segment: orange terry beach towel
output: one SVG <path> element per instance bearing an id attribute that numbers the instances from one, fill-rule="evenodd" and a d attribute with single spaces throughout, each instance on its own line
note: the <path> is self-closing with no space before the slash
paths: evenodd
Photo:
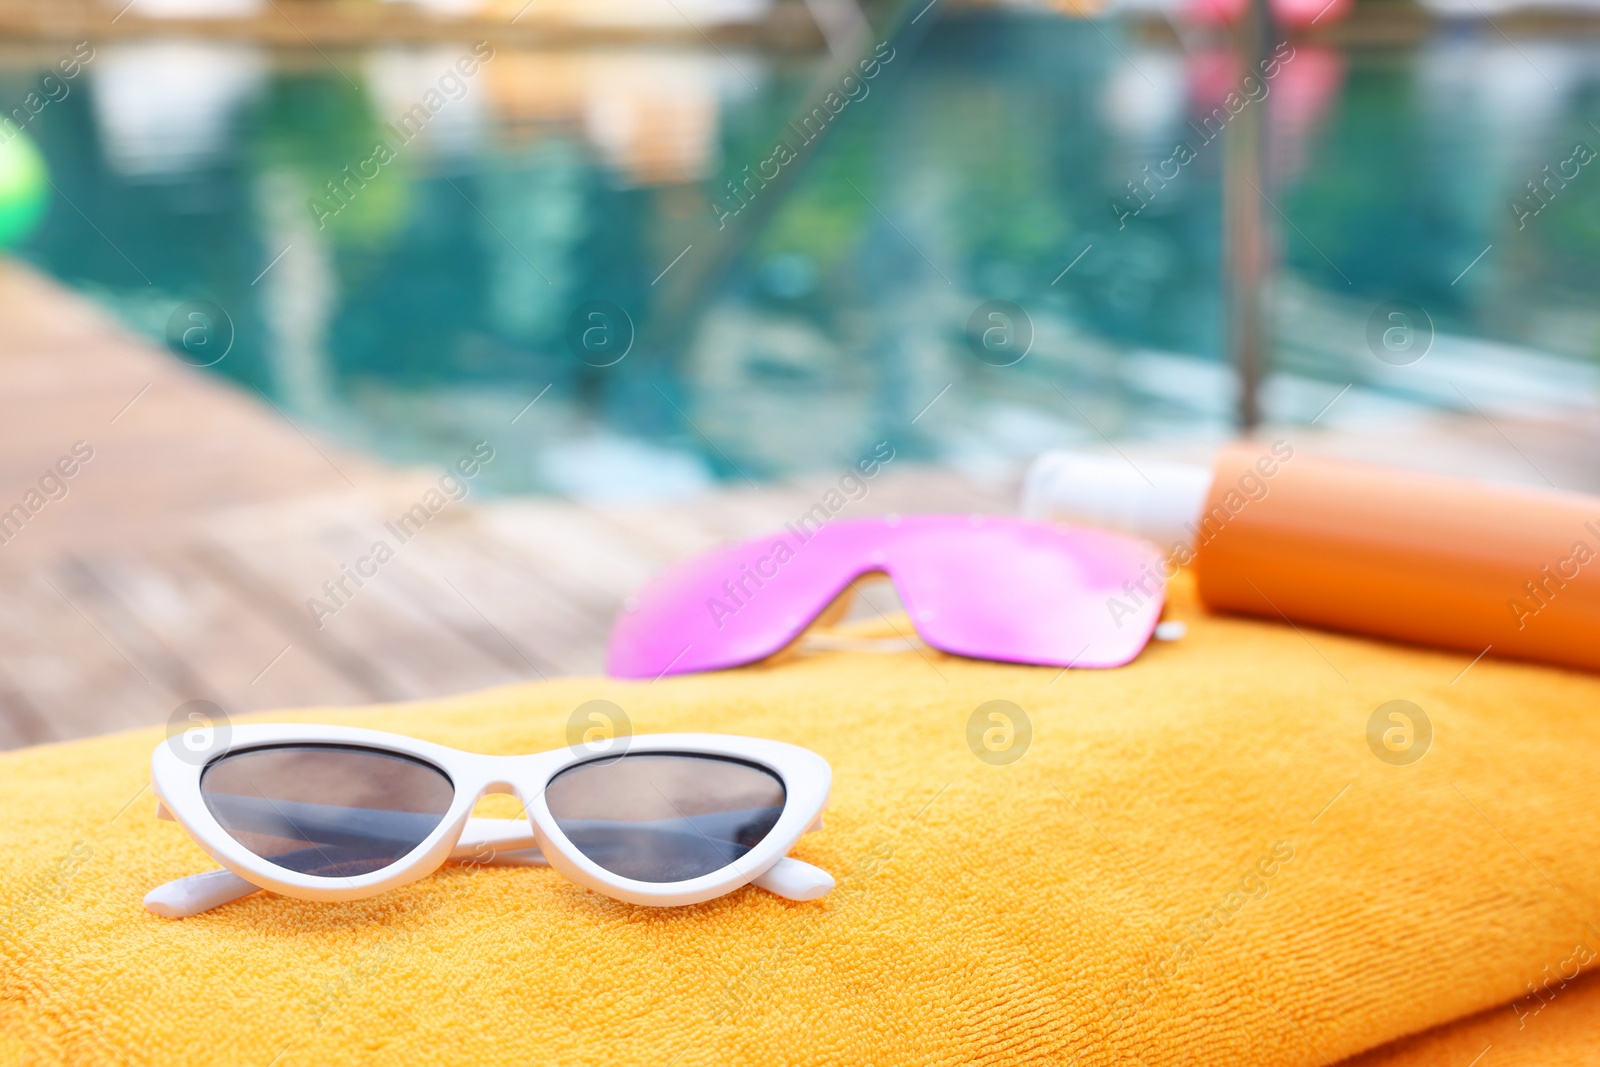
<path id="1" fill-rule="evenodd" d="M 1399 647 L 1304 627 L 1206 615 L 1180 582 L 1171 607 L 1190 632 L 1116 671 L 1063 671 L 960 660 L 923 650 L 886 655 L 819 653 L 730 672 L 641 683 L 577 678 L 396 707 L 298 710 L 269 718 L 358 723 L 486 752 L 538 751 L 564 743 L 568 714 L 591 698 L 617 701 L 639 733 L 688 730 L 746 733 L 804 744 L 832 761 L 836 783 L 824 831 L 804 838 L 795 855 L 835 873 L 839 886 L 823 900 L 795 904 L 751 888 L 692 908 L 651 910 L 592 895 L 547 870 L 456 867 L 371 900 L 329 905 L 259 894 L 190 920 L 158 920 L 139 904 L 151 886 L 210 866 L 178 827 L 155 819 L 145 787 L 156 729 L 6 754 L 0 769 L 0 1062 L 31 1064 L 638 1064 L 909 1063 L 1248 1064 L 1319 1067 L 1482 1011 L 1491 1026 L 1516 1025 L 1510 1004 L 1586 945 L 1600 949 L 1600 850 L 1593 845 L 1600 678 L 1573 671 Z M 1443 1062 L 1411 1047 L 1386 1049 L 1370 1064 Z M 1527 1024 L 1553 1034 L 1563 1002 Z M 1406 727 L 1388 717 L 1405 700 Z"/>

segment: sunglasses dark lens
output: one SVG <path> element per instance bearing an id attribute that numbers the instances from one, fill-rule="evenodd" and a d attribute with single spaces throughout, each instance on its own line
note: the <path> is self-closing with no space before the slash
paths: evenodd
<path id="1" fill-rule="evenodd" d="M 737 861 L 763 840 L 781 816 L 786 797 L 782 781 L 772 772 L 742 761 L 710 756 L 665 754 L 632 754 L 576 765 L 555 776 L 546 787 L 545 801 L 557 825 L 579 851 L 608 872 L 639 881 L 659 883 L 686 881 L 717 871 Z"/>
<path id="2" fill-rule="evenodd" d="M 367 748 L 319 744 L 291 744 L 250 749 L 221 757 L 206 767 L 199 788 L 209 812 L 233 838 L 255 854 L 291 871 L 322 877 L 349 877 L 381 870 L 408 854 L 440 824 L 454 797 L 451 779 L 431 764 L 407 756 Z"/>

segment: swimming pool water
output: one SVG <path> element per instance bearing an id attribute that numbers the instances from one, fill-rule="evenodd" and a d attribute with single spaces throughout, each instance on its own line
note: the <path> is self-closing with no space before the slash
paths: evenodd
<path id="1" fill-rule="evenodd" d="M 59 192 L 23 255 L 189 361 L 227 378 L 267 396 L 300 425 L 401 463 L 447 464 L 480 439 L 495 443 L 491 491 L 638 500 L 846 466 L 886 439 L 900 458 L 982 469 L 1017 463 L 1050 446 L 1223 432 L 1234 411 L 1223 314 L 1221 178 L 1228 94 L 1243 84 L 1226 51 L 1040 13 L 952 16 L 838 82 L 821 56 L 659 48 L 530 53 L 465 43 L 320 54 L 181 40 L 101 43 L 79 77 L 29 123 Z M 1435 409 L 1535 412 L 1595 402 L 1600 390 L 1600 168 L 1582 157 L 1600 146 L 1600 56 L 1586 41 L 1502 41 L 1490 31 L 1452 26 L 1416 46 L 1348 51 L 1297 43 L 1257 100 L 1270 134 L 1263 213 L 1274 227 L 1281 269 L 1269 292 L 1274 356 L 1262 393 L 1269 420 L 1392 421 Z M 22 99 L 56 58 L 46 48 L 0 66 L 3 99 Z"/>

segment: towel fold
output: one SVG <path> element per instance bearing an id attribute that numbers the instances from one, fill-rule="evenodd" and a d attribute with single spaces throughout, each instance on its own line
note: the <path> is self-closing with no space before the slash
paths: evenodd
<path id="1" fill-rule="evenodd" d="M 1584 976 L 1569 982 L 1554 980 L 1547 987 L 1542 979 L 1526 994 L 1511 1003 L 1399 1041 L 1346 1061 L 1344 1067 L 1589 1067 L 1596 1062 L 1600 1031 L 1600 981 L 1588 975 L 1586 967 Z"/>
<path id="2" fill-rule="evenodd" d="M 140 898 L 156 884 L 213 866 L 174 824 L 156 821 L 146 787 L 154 729 L 4 754 L 0 768 L 0 1062 L 96 1064 L 617 1064 L 840 1063 L 1325 1064 L 1484 1010 L 1515 1020 L 1507 1003 L 1574 965 L 1576 946 L 1600 950 L 1600 852 L 1592 844 L 1600 734 L 1600 677 L 1410 648 L 1268 622 L 1205 615 L 1180 581 L 1168 613 L 1189 623 L 1182 641 L 1155 644 L 1123 670 L 1063 671 L 960 660 L 923 648 L 882 655 L 824 650 L 735 671 L 641 683 L 571 678 L 404 706 L 274 713 L 264 720 L 355 723 L 494 754 L 539 751 L 565 744 L 569 714 L 596 697 L 619 703 L 637 732 L 706 731 L 768 736 L 813 748 L 833 763 L 835 788 L 823 831 L 803 838 L 794 855 L 834 873 L 839 886 L 821 901 L 791 903 L 751 887 L 692 908 L 647 910 L 585 891 L 548 869 L 457 866 L 373 899 L 331 905 L 260 894 L 180 922 L 147 915 Z M 1560 997 L 1527 1030 L 1558 1019 Z"/>

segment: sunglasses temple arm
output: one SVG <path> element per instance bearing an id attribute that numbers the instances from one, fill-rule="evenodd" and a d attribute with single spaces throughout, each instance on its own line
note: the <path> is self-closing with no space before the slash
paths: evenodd
<path id="1" fill-rule="evenodd" d="M 472 819 L 469 823 L 451 857 L 452 861 L 497 866 L 546 866 L 547 862 L 534 842 L 529 825 L 525 820 Z M 791 857 L 784 857 L 751 883 L 786 899 L 801 901 L 817 899 L 833 889 L 836 883 L 831 875 L 817 867 Z"/>
<path id="2" fill-rule="evenodd" d="M 179 919 L 199 914 L 258 891 L 258 887 L 223 868 L 178 879 L 162 885 L 146 894 L 143 902 L 147 911 L 162 918 Z"/>
<path id="3" fill-rule="evenodd" d="M 461 837 L 449 858 L 452 862 L 502 866 L 546 866 L 544 857 L 537 847 L 530 825 L 523 819 L 475 819 L 469 819 Z M 144 903 L 147 911 L 165 918 L 184 918 L 199 914 L 259 891 L 259 887 L 225 869 L 219 869 L 178 879 L 158 887 L 145 896 Z"/>
<path id="4" fill-rule="evenodd" d="M 785 899 L 797 901 L 807 901 L 817 899 L 825 895 L 835 887 L 835 880 L 829 873 L 809 863 L 786 856 L 750 883 Z"/>
<path id="5" fill-rule="evenodd" d="M 449 859 L 453 862 L 498 866 L 548 866 L 526 819 L 469 819 Z M 175 880 L 152 890 L 143 900 L 148 911 L 165 918 L 184 918 L 199 914 L 258 891 L 259 887 L 227 870 L 220 869 Z M 804 901 L 819 898 L 833 889 L 836 881 L 824 870 L 791 857 L 784 857 L 751 883 L 785 899 Z"/>
<path id="6" fill-rule="evenodd" d="M 453 861 L 498 866 L 546 866 L 547 862 L 533 841 L 528 823 L 524 820 L 475 819 L 470 821 L 452 857 Z M 784 857 L 751 883 L 785 899 L 804 901 L 820 898 L 834 888 L 836 880 L 824 870 L 791 857 Z"/>

